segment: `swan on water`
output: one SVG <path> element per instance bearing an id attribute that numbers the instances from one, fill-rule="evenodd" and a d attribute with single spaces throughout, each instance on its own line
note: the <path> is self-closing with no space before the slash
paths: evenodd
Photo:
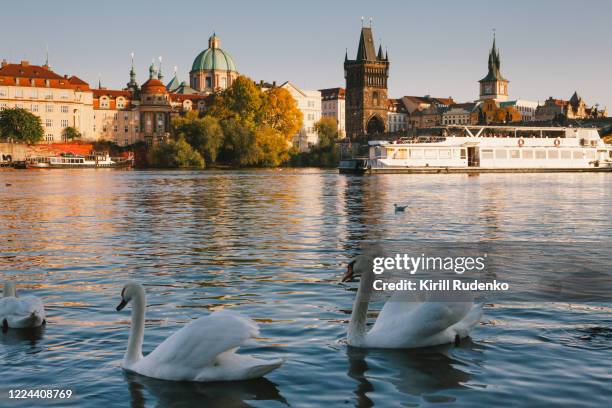
<path id="1" fill-rule="evenodd" d="M 12 281 L 4 283 L 3 296 L 0 300 L 0 321 L 2 324 L 2 328 L 5 332 L 9 328 L 29 328 L 38 327 L 46 323 L 43 302 L 36 296 L 31 296 L 18 297 L 15 285 Z"/>
<path id="2" fill-rule="evenodd" d="M 374 274 L 372 268 L 372 257 L 360 255 L 348 265 L 341 282 L 351 281 L 356 276 L 361 276 L 360 284 L 356 295 L 347 333 L 347 341 L 350 346 L 369 348 L 412 348 L 432 346 L 450 343 L 458 344 L 461 339 L 469 336 L 471 330 L 482 318 L 482 305 L 473 303 L 471 298 L 467 301 L 423 301 L 410 293 L 396 292 L 385 304 L 371 329 L 367 331 L 367 313 L 373 290 Z"/>
<path id="3" fill-rule="evenodd" d="M 131 324 L 128 345 L 122 364 L 123 369 L 149 377 L 165 380 L 206 382 L 244 380 L 261 377 L 282 365 L 284 359 L 264 360 L 247 355 L 236 354 L 236 350 L 254 339 L 259 333 L 256 323 L 250 319 L 231 311 L 218 311 L 191 322 L 170 336 L 145 357 L 142 353 L 146 302 L 144 289 L 140 283 L 130 282 L 125 285 L 121 293 L 121 301 L 116 310 L 121 311 L 128 303 L 132 303 Z"/>

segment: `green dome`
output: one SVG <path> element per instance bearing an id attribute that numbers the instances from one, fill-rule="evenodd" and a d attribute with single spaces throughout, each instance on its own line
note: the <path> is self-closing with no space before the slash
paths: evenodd
<path id="1" fill-rule="evenodd" d="M 235 64 L 231 56 L 223 50 L 219 48 L 208 48 L 200 53 L 195 59 L 192 66 L 192 71 L 209 70 L 237 71 Z"/>

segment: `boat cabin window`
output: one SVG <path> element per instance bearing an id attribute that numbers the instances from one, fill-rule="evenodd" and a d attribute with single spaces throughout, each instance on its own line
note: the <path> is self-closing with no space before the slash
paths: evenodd
<path id="1" fill-rule="evenodd" d="M 548 151 L 548 159 L 558 159 L 559 157 L 559 151 L 556 149 L 551 149 L 549 150 Z"/>
<path id="2" fill-rule="evenodd" d="M 493 159 L 493 150 L 491 149 L 484 149 L 482 150 L 481 151 L 481 158 L 484 159 Z"/>
<path id="3" fill-rule="evenodd" d="M 442 159 L 450 159 L 451 157 L 451 150 L 449 149 L 440 149 L 439 152 L 439 158 Z"/>
<path id="4" fill-rule="evenodd" d="M 425 158 L 430 159 L 437 159 L 438 157 L 438 153 L 437 149 L 425 149 Z"/>
<path id="5" fill-rule="evenodd" d="M 531 149 L 523 149 L 523 159 L 533 159 L 533 150 Z"/>
<path id="6" fill-rule="evenodd" d="M 495 155 L 496 159 L 506 159 L 507 157 L 507 150 L 505 149 L 496 149 L 495 151 Z"/>
<path id="7" fill-rule="evenodd" d="M 460 149 L 460 159 L 465 159 L 467 158 L 466 149 Z M 612 156 L 612 150 L 611 152 L 611 158 Z"/>
<path id="8" fill-rule="evenodd" d="M 593 150 L 587 150 L 587 158 L 593 160 L 596 158 L 596 152 Z"/>
<path id="9" fill-rule="evenodd" d="M 539 150 L 535 150 L 535 158 L 538 159 L 546 159 L 546 152 L 545 150 L 537 149 Z"/>
<path id="10" fill-rule="evenodd" d="M 571 151 L 569 150 L 562 150 L 561 153 L 561 158 L 564 159 L 571 159 Z"/>
<path id="11" fill-rule="evenodd" d="M 423 150 L 421 149 L 410 149 L 410 158 L 423 158 Z"/>
<path id="12" fill-rule="evenodd" d="M 510 149 L 510 158 L 517 159 L 521 158 L 520 157 L 520 150 L 516 149 L 512 149 L 511 151 Z"/>
<path id="13" fill-rule="evenodd" d="M 573 159 L 582 159 L 583 157 L 582 151 L 576 150 L 574 151 L 573 152 Z"/>
<path id="14" fill-rule="evenodd" d="M 409 149 L 399 149 L 395 151 L 394 159 L 407 159 L 407 150 Z"/>

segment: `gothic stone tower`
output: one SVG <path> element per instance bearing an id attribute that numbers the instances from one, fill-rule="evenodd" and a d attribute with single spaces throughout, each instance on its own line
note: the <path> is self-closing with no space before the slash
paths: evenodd
<path id="1" fill-rule="evenodd" d="M 379 46 L 378 55 L 375 51 L 371 27 L 362 27 L 356 60 L 348 60 L 348 54 L 345 54 L 344 69 L 346 82 L 345 119 L 346 134 L 352 140 L 360 137 L 365 134 L 372 135 L 385 132 L 388 128 L 387 105 L 387 83 L 389 71 L 389 65 L 388 54 L 383 57 L 382 46 Z"/>
<path id="2" fill-rule="evenodd" d="M 488 75 L 479 81 L 480 85 L 480 100 L 492 99 L 496 101 L 504 101 L 508 99 L 508 82 L 502 75 L 500 71 L 500 57 L 498 49 L 496 48 L 495 37 L 493 39 L 493 44 L 489 54 L 488 65 Z"/>

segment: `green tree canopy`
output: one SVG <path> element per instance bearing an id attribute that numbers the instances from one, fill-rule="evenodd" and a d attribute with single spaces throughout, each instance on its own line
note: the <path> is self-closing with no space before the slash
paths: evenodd
<path id="1" fill-rule="evenodd" d="M 33 144 L 42 140 L 44 133 L 40 118 L 24 109 L 18 108 L 8 108 L 0 111 L 0 138 L 9 141 Z"/>
<path id="2" fill-rule="evenodd" d="M 315 129 L 318 134 L 318 147 L 322 149 L 327 149 L 335 145 L 335 143 L 339 140 L 340 136 L 338 129 L 338 125 L 336 120 L 331 117 L 322 117 L 315 125 Z"/>
<path id="3" fill-rule="evenodd" d="M 173 132 L 176 138 L 183 138 L 197 151 L 203 156 L 208 163 L 212 163 L 216 162 L 219 151 L 224 141 L 224 134 L 218 119 L 212 116 L 207 116 L 200 118 L 197 111 L 190 111 L 183 117 L 175 118 L 172 123 L 173 127 Z"/>
<path id="4" fill-rule="evenodd" d="M 148 151 L 148 162 L 152 167 L 165 168 L 196 168 L 200 169 L 205 167 L 205 162 L 200 153 L 192 148 L 190 144 L 186 142 L 184 138 L 180 138 L 177 140 L 170 140 L 165 143 L 161 143 L 154 146 Z"/>
<path id="5" fill-rule="evenodd" d="M 64 140 L 67 140 L 71 141 L 76 139 L 80 139 L 82 136 L 80 132 L 74 127 L 65 127 L 62 133 Z"/>

